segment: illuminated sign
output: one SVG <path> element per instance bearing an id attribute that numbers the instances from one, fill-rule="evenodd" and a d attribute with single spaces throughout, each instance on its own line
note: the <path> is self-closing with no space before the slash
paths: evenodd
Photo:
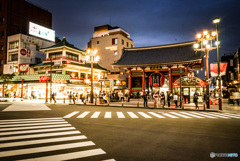
<path id="1" fill-rule="evenodd" d="M 32 35 L 48 40 L 53 41 L 55 41 L 55 31 L 45 27 L 39 25 L 31 22 L 29 22 L 29 34 Z"/>
<path id="2" fill-rule="evenodd" d="M 113 51 L 117 50 L 117 46 L 110 46 L 112 47 L 108 47 L 104 48 L 107 49 L 108 51 L 108 49 L 112 51 Z"/>
<path id="3" fill-rule="evenodd" d="M 19 71 L 20 72 L 28 72 L 29 66 L 29 64 L 19 64 L 19 69 L 18 67 Z"/>
<path id="4" fill-rule="evenodd" d="M 20 52 L 21 55 L 24 56 L 30 57 L 31 53 L 31 50 L 29 49 L 21 49 Z"/>

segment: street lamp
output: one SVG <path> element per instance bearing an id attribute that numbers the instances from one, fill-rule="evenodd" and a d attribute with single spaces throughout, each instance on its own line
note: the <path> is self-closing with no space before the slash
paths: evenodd
<path id="1" fill-rule="evenodd" d="M 94 49 L 96 50 L 87 49 L 87 53 L 88 55 L 86 56 L 86 60 L 91 62 L 91 88 L 90 99 L 90 103 L 93 103 L 93 77 L 94 79 L 93 74 L 93 63 L 99 61 L 99 56 L 96 56 L 96 55 L 98 51 L 99 50 Z"/>
<path id="2" fill-rule="evenodd" d="M 215 49 L 216 49 L 216 47 L 212 47 L 212 42 L 215 38 L 216 34 L 215 32 L 212 32 L 210 36 L 209 32 L 206 30 L 201 34 L 200 33 L 196 35 L 197 39 L 198 39 L 198 43 L 194 44 L 195 51 L 203 51 L 205 52 L 206 64 L 206 93 L 207 97 L 206 104 L 208 109 L 210 108 L 209 95 L 210 97 L 209 92 L 209 63 L 208 59 L 209 51 Z"/>
<path id="3" fill-rule="evenodd" d="M 216 25 L 216 37 L 217 41 L 216 39 L 217 52 L 217 56 L 218 72 L 218 76 L 217 78 L 219 82 L 219 99 L 218 97 L 219 101 L 219 110 L 222 110 L 222 92 L 221 83 L 220 68 L 220 63 L 219 48 L 219 38 L 218 23 L 220 22 L 220 18 L 218 17 L 217 17 L 213 19 L 213 23 L 217 24 Z"/>

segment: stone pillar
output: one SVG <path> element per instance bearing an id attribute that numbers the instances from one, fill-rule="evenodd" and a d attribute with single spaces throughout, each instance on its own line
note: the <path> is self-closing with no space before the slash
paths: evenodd
<path id="1" fill-rule="evenodd" d="M 168 67 L 168 71 L 169 81 L 169 91 L 170 89 L 171 93 L 173 92 L 172 89 L 173 91 L 172 86 L 172 82 L 173 84 L 172 79 L 172 72 L 171 67 Z"/>
<path id="2" fill-rule="evenodd" d="M 128 74 L 128 83 L 129 95 L 131 95 L 132 91 L 131 83 L 131 79 L 132 75 L 131 74 L 131 69 L 133 68 L 128 68 L 129 73 Z"/>
<path id="3" fill-rule="evenodd" d="M 142 90 L 144 96 L 145 93 L 145 68 L 147 67 L 141 67 L 142 71 Z"/>

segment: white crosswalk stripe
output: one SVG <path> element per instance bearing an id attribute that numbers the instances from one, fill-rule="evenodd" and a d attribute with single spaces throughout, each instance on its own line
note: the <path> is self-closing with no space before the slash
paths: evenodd
<path id="1" fill-rule="evenodd" d="M 125 118 L 124 114 L 121 112 L 117 112 L 118 119 L 119 118 Z"/>
<path id="2" fill-rule="evenodd" d="M 152 118 L 152 117 L 148 115 L 143 112 L 137 112 L 145 118 Z"/>
<path id="3" fill-rule="evenodd" d="M 93 118 L 98 118 L 101 112 L 96 112 L 90 117 Z"/>
<path id="4" fill-rule="evenodd" d="M 220 118 L 225 119 L 232 119 L 230 118 L 240 119 L 240 115 L 227 113 L 209 112 L 205 112 L 195 111 L 197 112 L 190 111 L 184 112 L 180 111 L 174 112 L 126 112 L 126 114 L 123 112 L 117 111 L 119 112 L 109 112 L 111 111 L 105 112 L 97 111 L 95 112 L 85 111 L 76 118 L 97 118 L 101 117 L 108 118 L 113 118 L 117 116 L 117 118 L 126 118 L 126 116 L 130 116 L 130 118 L 146 118 L 150 119 L 155 118 L 166 118 L 164 119 L 171 118 L 188 118 L 186 119 L 193 118 L 209 118 L 216 119 Z M 70 118 L 76 115 L 80 111 L 75 111 L 71 113 L 64 116 L 64 118 Z M 103 113 L 104 114 L 100 116 L 101 113 Z M 0 125 L 0 127 L 2 126 L 6 126 L 4 125 Z M 59 123 L 62 123 L 60 120 Z M 42 123 L 41 121 L 40 125 Z M 88 115 L 91 114 L 90 116 Z M 0 130 L 1 132 L 1 128 Z"/>
<path id="5" fill-rule="evenodd" d="M 42 123 L 47 123 L 51 120 L 52 121 L 56 119 L 50 119 L 23 119 L 21 122 L 21 119 L 11 120 L 0 120 L 0 123 L 4 123 L 3 129 L 1 127 L 0 140 L 0 148 L 5 148 L 0 150 L 0 160 L 12 160 L 8 158 L 16 156 L 21 160 L 24 161 L 36 160 L 40 161 L 59 160 L 67 160 L 78 159 L 82 158 L 89 157 L 106 154 L 102 149 L 98 149 L 94 148 L 95 144 L 89 140 L 82 140 L 88 138 L 83 135 L 79 135 L 81 133 L 69 124 L 65 120 L 60 118 L 60 121 L 54 121 L 54 124 L 52 125 L 39 124 L 39 120 Z M 73 113 L 69 114 L 66 118 L 70 118 L 77 114 L 77 110 Z M 84 118 L 89 112 L 84 112 L 77 117 Z M 95 118 L 99 116 L 100 112 L 95 114 Z M 18 126 L 12 126 L 15 122 Z M 76 152 L 68 152 L 72 149 Z M 31 158 L 31 156 L 35 156 L 37 158 Z M 37 154 L 35 155 L 29 155 L 31 154 Z M 11 148 L 16 147 L 13 149 Z M 6 126 L 9 125 L 9 127 Z M 31 147 L 28 146 L 31 145 Z"/>

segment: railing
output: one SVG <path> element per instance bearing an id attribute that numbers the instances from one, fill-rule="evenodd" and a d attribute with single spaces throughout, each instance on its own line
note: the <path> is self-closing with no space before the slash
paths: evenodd
<path id="1" fill-rule="evenodd" d="M 60 59 L 65 60 L 67 60 L 79 63 L 81 63 L 81 64 L 85 62 L 82 60 L 74 59 L 64 56 L 60 56 L 62 57 L 58 57 L 52 58 L 52 61 L 57 60 L 62 60 Z M 45 58 L 47 59 L 43 59 L 43 61 L 51 61 L 50 58 Z"/>

